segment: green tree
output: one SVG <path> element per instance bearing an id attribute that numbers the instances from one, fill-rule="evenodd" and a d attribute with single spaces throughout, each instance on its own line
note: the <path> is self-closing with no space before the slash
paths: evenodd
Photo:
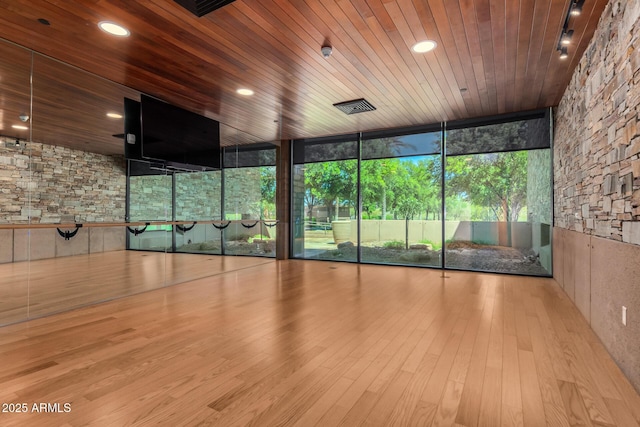
<path id="1" fill-rule="evenodd" d="M 390 179 L 397 171 L 400 166 L 399 159 L 378 159 L 376 160 L 367 160 L 362 162 L 361 180 L 361 184 L 363 203 L 363 211 L 371 215 L 375 210 L 381 209 L 381 218 L 385 221 L 387 212 L 387 202 L 389 197 L 393 197 L 393 193 L 394 189 L 390 187 Z"/>
<path id="2" fill-rule="evenodd" d="M 342 161 L 335 161 L 306 164 L 304 174 L 306 192 L 305 197 L 306 201 L 319 200 L 327 207 L 330 219 L 336 218 L 338 214 L 338 208 L 341 206 L 356 206 L 355 193 L 356 195 L 355 186 L 357 178 L 357 161 L 353 160 L 346 160 Z"/>
<path id="3" fill-rule="evenodd" d="M 276 192 L 276 170 L 275 166 L 261 166 L 260 171 L 261 211 L 263 218 L 271 218 L 275 216 Z"/>
<path id="4" fill-rule="evenodd" d="M 449 157 L 447 159 L 447 169 L 448 185 L 452 193 L 458 193 L 475 205 L 489 207 L 498 221 L 517 221 L 521 210 L 526 202 L 527 151 L 521 151 L 511 152 L 494 153 Z"/>

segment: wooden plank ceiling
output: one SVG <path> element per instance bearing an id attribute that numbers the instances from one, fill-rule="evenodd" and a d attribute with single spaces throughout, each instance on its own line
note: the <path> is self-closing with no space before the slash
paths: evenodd
<path id="1" fill-rule="evenodd" d="M 104 116 L 106 110 L 122 111 L 122 96 L 136 97 L 140 91 L 220 121 L 224 126 L 225 144 L 271 141 L 415 125 L 556 106 L 593 33 L 607 0 L 585 0 L 583 13 L 569 22 L 574 34 L 567 61 L 560 60 L 556 47 L 571 0 L 238 0 L 199 19 L 176 3 L 168 0 L 117 1 L 0 0 L 0 37 L 19 45 L 1 43 L 0 131 L 3 135 L 20 136 L 11 126 L 20 113 L 30 108 L 29 70 L 33 62 L 33 140 L 110 154 L 122 153 L 122 141 L 110 135 L 121 133 L 122 124 Z M 331 106 L 336 103 L 364 97 L 376 107 L 376 111 L 348 116 Z M 132 31 L 128 38 L 116 38 L 98 30 L 97 23 L 105 20 L 117 22 Z M 412 44 L 427 38 L 437 41 L 436 50 L 421 55 L 411 51 Z M 326 60 L 319 50 L 324 43 L 333 46 L 333 54 Z M 255 91 L 254 96 L 242 97 L 235 92 L 242 87 Z M 33 55 L 20 46 L 47 56 Z M 50 58 L 78 67 L 71 68 Z M 45 18 L 51 25 L 38 22 Z"/>

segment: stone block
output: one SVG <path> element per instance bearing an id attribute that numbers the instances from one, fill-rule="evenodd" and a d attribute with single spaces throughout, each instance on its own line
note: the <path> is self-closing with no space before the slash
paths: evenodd
<path id="1" fill-rule="evenodd" d="M 633 119 L 629 120 L 625 126 L 624 131 L 624 135 L 623 144 L 627 145 L 638 135 L 636 123 L 636 118 L 634 117 Z"/>
<path id="2" fill-rule="evenodd" d="M 606 195 L 612 194 L 616 192 L 617 186 L 617 174 L 609 174 L 605 176 L 605 179 L 603 185 L 603 194 Z"/>
<path id="3" fill-rule="evenodd" d="M 626 157 L 630 157 L 640 153 L 640 138 L 635 138 L 627 148 L 625 152 Z"/>
<path id="4" fill-rule="evenodd" d="M 631 162 L 632 166 L 632 172 L 634 177 L 640 177 L 640 159 L 636 159 Z"/>
<path id="5" fill-rule="evenodd" d="M 628 243 L 637 244 L 635 245 L 640 245 L 640 222 L 634 221 L 626 221 L 622 223 L 622 241 Z"/>
<path id="6" fill-rule="evenodd" d="M 612 203 L 611 213 L 614 214 L 620 214 L 625 212 L 625 200 L 623 199 L 617 199 L 619 200 L 614 200 Z"/>
<path id="7" fill-rule="evenodd" d="M 585 219 L 589 217 L 589 208 L 590 208 L 589 204 L 583 204 L 581 209 L 582 213 L 582 218 Z"/>
<path id="8" fill-rule="evenodd" d="M 616 137 L 616 124 L 613 124 L 608 127 L 607 136 L 608 141 L 608 145 L 613 145 L 615 141 Z"/>
<path id="9" fill-rule="evenodd" d="M 626 173 L 620 180 L 620 184 L 619 191 L 620 189 L 620 194 L 626 197 L 631 195 L 633 191 L 633 174 L 631 173 Z"/>

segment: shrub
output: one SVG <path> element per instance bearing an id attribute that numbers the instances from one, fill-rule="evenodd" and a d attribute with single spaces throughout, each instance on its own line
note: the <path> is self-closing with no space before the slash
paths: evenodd
<path id="1" fill-rule="evenodd" d="M 403 241 L 398 240 L 394 240 L 392 241 L 384 242 L 383 247 L 387 249 L 404 249 L 405 247 L 405 242 Z"/>
<path id="2" fill-rule="evenodd" d="M 431 245 L 432 250 L 436 251 L 441 249 L 442 246 L 440 242 L 435 243 L 435 242 L 432 241 L 427 239 L 422 239 L 424 240 L 420 240 L 418 243 Z"/>

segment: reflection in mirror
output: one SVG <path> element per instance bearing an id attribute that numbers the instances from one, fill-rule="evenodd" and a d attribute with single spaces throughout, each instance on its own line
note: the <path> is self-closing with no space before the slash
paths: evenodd
<path id="1" fill-rule="evenodd" d="M 125 217 L 126 173 L 123 152 L 122 128 L 123 96 L 139 97 L 139 93 L 44 56 L 34 54 L 33 97 L 33 138 L 30 144 L 32 156 L 31 161 L 33 194 L 31 199 L 32 209 L 31 222 L 61 223 L 88 222 L 123 222 Z"/>
<path id="2" fill-rule="evenodd" d="M 0 179 L 2 183 L 2 190 L 0 194 L 0 224 L 27 223 L 29 216 L 29 204 L 25 202 L 30 199 L 29 168 L 29 149 L 25 143 L 29 139 L 31 112 L 30 85 L 32 52 L 11 43 L 0 41 Z M 17 234 L 10 225 L 0 225 L 0 309 L 0 325 L 21 321 L 28 318 L 28 286 L 29 272 L 28 268 L 29 250 L 28 230 L 20 230 Z"/>
<path id="3" fill-rule="evenodd" d="M 221 171 L 207 171 L 203 172 L 181 172 L 175 174 L 175 219 L 179 221 L 193 221 L 193 224 L 176 224 L 176 251 L 194 253 L 221 254 L 221 232 L 211 220 L 217 220 L 221 218 Z"/>
<path id="4" fill-rule="evenodd" d="M 222 232 L 211 225 L 224 219 L 222 171 L 198 172 L 170 171 L 153 164 L 124 160 L 124 98 L 140 101 L 140 93 L 13 44 L 0 41 L 0 175 L 4 188 L 0 195 L 0 237 L 4 243 L 0 248 L 0 326 L 81 306 L 267 262 L 253 257 L 227 259 L 210 255 L 223 253 Z M 253 183 L 257 185 L 252 195 L 251 219 L 275 220 L 273 195 L 262 192 L 261 183 L 274 188 L 272 177 L 275 163 L 235 164 L 235 167 L 259 170 Z M 253 136 L 221 124 L 221 137 L 227 146 L 249 146 L 258 142 Z M 273 256 L 265 244 L 251 255 Z M 250 242 L 258 249 L 261 238 Z M 145 227 L 145 222 L 161 222 Z M 276 236 L 273 227 L 269 236 Z M 268 233 L 260 231 L 260 238 Z"/>
<path id="5" fill-rule="evenodd" d="M 128 215 L 129 222 L 166 222 L 172 220 L 172 176 L 163 168 L 154 166 L 147 162 L 128 160 L 129 170 L 129 182 Z M 128 227 L 128 248 L 160 252 L 170 251 L 172 240 L 172 226 L 168 224 L 160 224 L 158 225 L 144 225 Z"/>
<path id="6" fill-rule="evenodd" d="M 0 223 L 27 223 L 29 216 L 29 186 L 29 154 L 26 142 L 29 138 L 31 123 L 31 101 L 30 97 L 31 89 L 30 85 L 32 56 L 30 51 L 8 42 L 0 41 L 0 162 L 2 174 L 2 192 L 0 192 L 0 206 L 1 210 Z"/>
<path id="7" fill-rule="evenodd" d="M 225 254 L 275 257 L 276 243 L 275 190 L 276 189 L 275 146 L 271 144 L 252 144 L 254 145 L 225 147 L 223 151 L 224 179 L 224 219 L 231 222 L 228 227 L 224 229 L 224 250 Z"/>

